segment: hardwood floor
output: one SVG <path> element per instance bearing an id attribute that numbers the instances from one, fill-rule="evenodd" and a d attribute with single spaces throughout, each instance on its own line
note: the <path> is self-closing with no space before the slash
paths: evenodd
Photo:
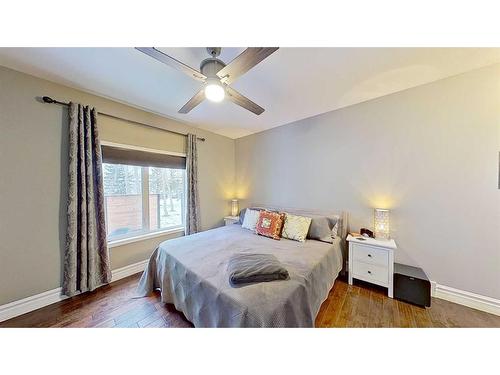
<path id="1" fill-rule="evenodd" d="M 337 280 L 327 299 L 322 305 L 316 320 L 316 327 L 500 327 L 500 317 L 442 300 L 433 298 L 431 308 L 425 309 L 389 298 L 385 294 L 385 289 L 367 284 L 359 284 L 352 286 L 341 280 Z M 191 323 L 171 305 L 160 303 L 159 293 L 149 297 L 134 299 L 134 293 L 140 274 L 137 274 L 104 287 L 94 292 L 71 298 L 1 323 L 0 327 L 121 327 L 125 328 L 150 327 L 192 327 Z"/>
<path id="2" fill-rule="evenodd" d="M 423 308 L 387 297 L 385 289 L 367 283 L 359 282 L 352 286 L 342 281 L 337 281 L 330 292 L 327 300 L 322 304 L 316 320 L 316 327 L 412 327 L 500 327 L 500 316 L 494 315 L 436 298 L 432 298 L 431 308 Z"/>

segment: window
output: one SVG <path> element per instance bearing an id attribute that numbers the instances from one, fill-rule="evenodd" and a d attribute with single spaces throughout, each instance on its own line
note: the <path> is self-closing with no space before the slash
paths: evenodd
<path id="1" fill-rule="evenodd" d="M 104 163 L 103 166 L 103 171 L 106 223 L 108 239 L 116 239 L 138 235 L 144 232 L 145 227 L 143 218 L 142 179 L 142 167 Z"/>
<path id="2" fill-rule="evenodd" d="M 150 226 L 151 230 L 158 230 L 175 227 L 183 226 L 184 216 L 184 200 L 185 170 L 176 169 L 149 167 L 148 175 L 149 175 L 149 203 Z"/>
<path id="3" fill-rule="evenodd" d="M 128 163 L 118 164 L 114 158 L 112 163 L 107 162 L 110 158 L 106 158 L 106 153 L 103 146 L 103 171 L 106 223 L 108 242 L 139 236 L 169 229 L 180 228 L 184 227 L 185 177 L 185 169 L 173 168 L 167 168 L 156 166 L 132 165 L 134 159 L 127 160 Z"/>

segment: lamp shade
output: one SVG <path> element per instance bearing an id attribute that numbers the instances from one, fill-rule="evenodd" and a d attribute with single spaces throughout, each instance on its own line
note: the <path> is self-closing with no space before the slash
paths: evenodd
<path id="1" fill-rule="evenodd" d="M 232 199 L 231 202 L 231 215 L 233 216 L 237 216 L 239 211 L 238 199 Z"/>
<path id="2" fill-rule="evenodd" d="M 389 216 L 389 210 L 385 209 L 379 209 L 375 208 L 374 211 L 374 226 L 375 238 L 378 239 L 388 240 L 390 235 Z"/>

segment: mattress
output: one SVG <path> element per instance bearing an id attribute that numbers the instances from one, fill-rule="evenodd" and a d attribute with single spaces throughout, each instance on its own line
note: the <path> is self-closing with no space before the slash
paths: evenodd
<path id="1" fill-rule="evenodd" d="M 174 304 L 196 327 L 313 327 L 316 316 L 322 303 L 326 299 L 331 288 L 342 267 L 342 255 L 339 238 L 331 244 L 313 240 L 307 240 L 303 243 L 286 239 L 276 240 L 261 236 L 234 224 L 163 242 L 153 253 L 138 285 L 138 296 L 147 296 L 156 289 L 161 289 L 161 302 Z M 290 279 L 258 283 L 235 287 L 230 285 L 227 269 L 229 257 L 238 253 L 255 253 L 274 254 L 289 272 Z"/>

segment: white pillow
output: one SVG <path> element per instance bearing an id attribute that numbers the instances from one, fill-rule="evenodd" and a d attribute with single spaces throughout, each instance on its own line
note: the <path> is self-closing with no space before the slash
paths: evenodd
<path id="1" fill-rule="evenodd" d="M 244 219 L 242 224 L 242 228 L 248 229 L 252 231 L 255 231 L 256 225 L 259 218 L 260 213 L 261 212 L 257 210 L 247 209 L 245 213 Z"/>

